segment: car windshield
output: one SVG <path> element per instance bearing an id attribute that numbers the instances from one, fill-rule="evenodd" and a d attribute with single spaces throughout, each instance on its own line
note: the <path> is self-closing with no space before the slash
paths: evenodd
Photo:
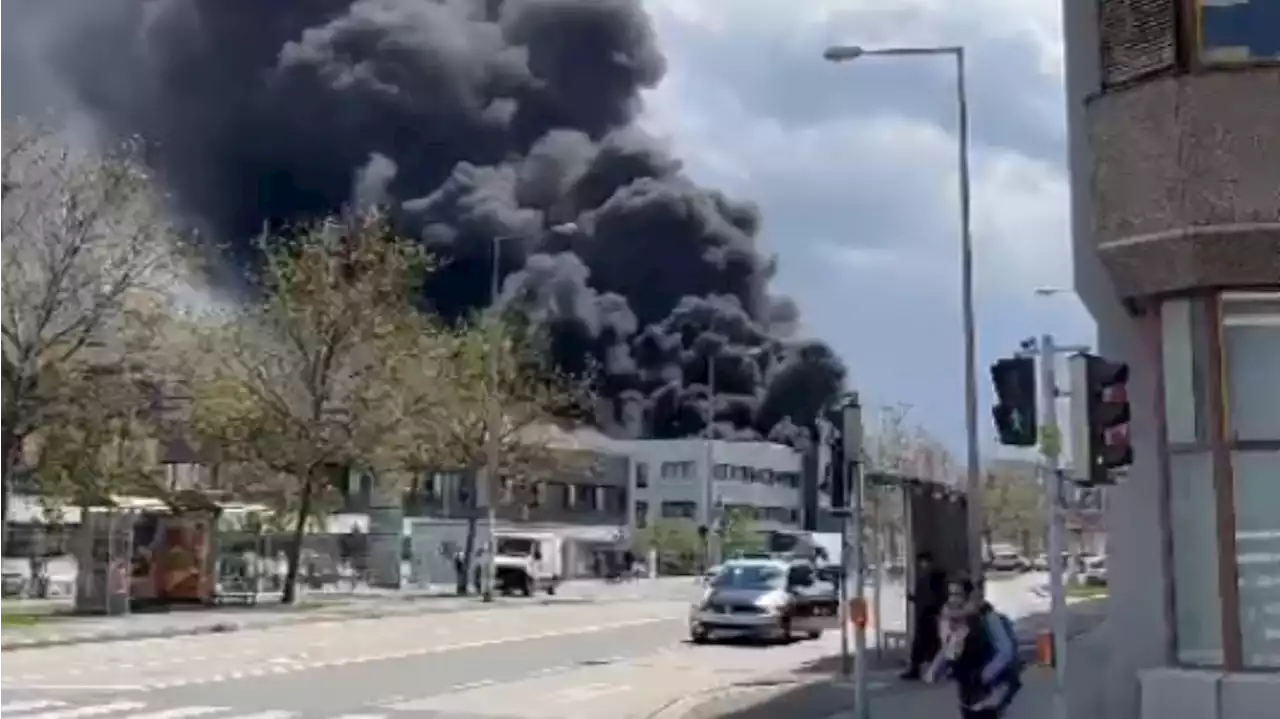
<path id="1" fill-rule="evenodd" d="M 497 551 L 499 555 L 506 556 L 532 556 L 534 553 L 535 542 L 531 539 L 521 538 L 499 538 L 497 542 Z"/>
<path id="2" fill-rule="evenodd" d="M 718 573 L 712 582 L 712 586 L 719 589 L 779 589 L 785 585 L 785 573 L 780 568 L 764 565 L 725 565 Z"/>

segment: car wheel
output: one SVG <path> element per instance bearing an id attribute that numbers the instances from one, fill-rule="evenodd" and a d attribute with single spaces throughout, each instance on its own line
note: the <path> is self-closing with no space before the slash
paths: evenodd
<path id="1" fill-rule="evenodd" d="M 811 630 L 806 634 L 806 638 L 810 640 L 815 640 L 820 639 L 823 633 L 822 630 Z"/>
<path id="2" fill-rule="evenodd" d="M 690 631 L 690 641 L 695 644 L 705 644 L 709 642 L 710 638 L 709 632 L 705 628 L 699 627 L 693 627 Z"/>

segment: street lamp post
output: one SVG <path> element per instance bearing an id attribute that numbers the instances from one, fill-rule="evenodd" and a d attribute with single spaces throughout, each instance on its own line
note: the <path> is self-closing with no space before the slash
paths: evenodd
<path id="1" fill-rule="evenodd" d="M 956 84 L 960 218 L 961 232 L 961 290 L 965 376 L 966 474 L 969 572 L 976 581 L 981 579 L 983 570 L 981 543 L 982 509 L 977 400 L 976 336 L 973 281 L 973 254 L 971 224 L 971 187 L 969 155 L 969 125 L 964 48 L 960 46 L 906 47 L 867 49 L 857 46 L 832 46 L 824 51 L 824 59 L 831 62 L 846 62 L 869 56 L 951 56 L 956 64 Z"/>
<path id="2" fill-rule="evenodd" d="M 486 514 L 488 529 L 488 551 L 486 555 L 485 580 L 482 592 L 482 602 L 493 602 L 496 577 L 497 474 L 499 465 L 500 441 L 498 429 L 501 422 L 502 412 L 497 394 L 497 386 L 499 378 L 499 327 L 498 302 L 501 290 L 501 246 L 504 241 L 519 238 L 524 235 L 512 234 L 493 237 L 491 244 L 490 303 L 489 334 L 489 346 L 486 354 L 487 374 L 488 381 L 485 450 L 486 463 L 483 482 L 485 490 Z M 550 227 L 552 233 L 570 234 L 578 230 L 576 223 L 569 222 Z"/>

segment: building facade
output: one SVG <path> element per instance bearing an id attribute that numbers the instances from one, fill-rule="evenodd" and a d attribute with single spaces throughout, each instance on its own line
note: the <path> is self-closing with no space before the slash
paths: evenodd
<path id="1" fill-rule="evenodd" d="M 642 528 L 660 519 L 688 519 L 710 528 L 725 511 L 742 512 L 753 518 L 761 529 L 799 528 L 801 519 L 801 455 L 791 447 L 765 442 L 734 442 L 698 439 L 638 440 L 622 443 L 634 466 L 634 509 L 636 526 Z"/>
<path id="2" fill-rule="evenodd" d="M 1238 719 L 1273 716 L 1280 703 L 1280 0 L 1075 0 L 1063 3 L 1076 281 L 1078 293 L 1098 323 L 1100 354 L 1129 363 L 1134 465 L 1108 498 L 1111 667 L 1106 703 L 1114 719 Z"/>

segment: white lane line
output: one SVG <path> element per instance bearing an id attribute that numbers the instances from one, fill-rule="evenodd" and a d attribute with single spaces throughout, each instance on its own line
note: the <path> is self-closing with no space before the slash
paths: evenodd
<path id="1" fill-rule="evenodd" d="M 20 712 L 40 709 L 66 706 L 66 702 L 54 700 L 31 700 L 29 701 L 19 701 L 0 704 L 0 712 Z"/>
<path id="2" fill-rule="evenodd" d="M 629 685 L 602 683 L 592 683 L 555 692 L 552 696 L 553 701 L 564 703 L 574 703 L 588 701 L 608 694 L 632 690 Z"/>
<path id="3" fill-rule="evenodd" d="M 24 715 L 24 719 L 79 719 L 141 709 L 147 706 L 140 702 L 116 702 L 107 704 L 93 705 L 76 708 L 30 715 Z"/>
<path id="4" fill-rule="evenodd" d="M 347 714 L 335 717 L 332 719 L 384 719 L 386 715 L 380 714 Z"/>
<path id="5" fill-rule="evenodd" d="M 52 691 L 118 691 L 122 692 L 141 691 L 148 687 L 140 685 L 105 684 L 47 684 L 29 683 L 21 681 L 3 681 L 2 688 L 29 690 Z"/>
<path id="6" fill-rule="evenodd" d="M 183 719 L 226 711 L 227 707 L 190 706 L 192 707 L 181 707 L 148 713 L 130 715 L 122 719 Z"/>
<path id="7" fill-rule="evenodd" d="M 225 719 L 289 719 L 296 714 L 290 711 L 277 710 L 222 718 Z"/>

